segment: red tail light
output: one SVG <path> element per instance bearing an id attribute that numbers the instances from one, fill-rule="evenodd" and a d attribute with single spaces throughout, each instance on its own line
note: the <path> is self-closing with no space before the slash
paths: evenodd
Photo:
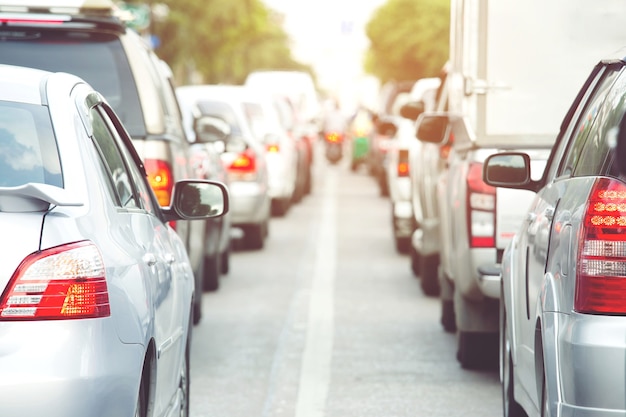
<path id="1" fill-rule="evenodd" d="M 278 144 L 268 144 L 266 148 L 267 152 L 272 153 L 278 153 L 280 149 Z"/>
<path id="2" fill-rule="evenodd" d="M 325 139 L 329 142 L 333 143 L 337 143 L 341 142 L 343 138 L 342 134 L 335 132 L 325 133 Z"/>
<path id="3" fill-rule="evenodd" d="M 496 192 L 495 188 L 484 183 L 482 179 L 482 163 L 471 163 L 469 169 L 467 177 L 467 205 L 469 246 L 473 248 L 488 247 L 495 247 L 495 220 Z"/>
<path id="4" fill-rule="evenodd" d="M 409 154 L 408 150 L 403 149 L 399 151 L 399 157 L 397 167 L 397 173 L 398 177 L 408 177 L 410 173 L 409 160 Z"/>
<path id="5" fill-rule="evenodd" d="M 85 241 L 53 248 L 32 254 L 24 259 L 11 278 L 7 287 L 0 300 L 0 320 L 33 320 L 94 318 L 111 316 L 104 264 L 99 251 L 93 243 Z"/>
<path id="6" fill-rule="evenodd" d="M 174 180 L 172 170 L 169 164 L 163 160 L 149 159 L 145 159 L 144 164 L 149 182 L 156 195 L 158 201 L 161 206 L 166 207 L 170 205 L 171 196 L 174 184 Z"/>
<path id="7" fill-rule="evenodd" d="M 601 178 L 595 181 L 587 206 L 582 232 L 582 237 L 578 251 L 578 273 L 574 307 L 576 311 L 584 313 L 617 314 L 626 314 L 626 184 L 613 179 Z"/>
<path id="8" fill-rule="evenodd" d="M 441 160 L 447 160 L 451 150 L 454 143 L 454 136 L 453 132 L 450 132 L 449 139 L 446 145 L 440 146 L 439 151 L 439 155 Z"/>
<path id="9" fill-rule="evenodd" d="M 256 157 L 254 153 L 251 149 L 247 149 L 247 150 L 239 154 L 231 161 L 226 164 L 226 166 L 230 179 L 236 181 L 253 181 L 256 179 L 257 169 Z"/>

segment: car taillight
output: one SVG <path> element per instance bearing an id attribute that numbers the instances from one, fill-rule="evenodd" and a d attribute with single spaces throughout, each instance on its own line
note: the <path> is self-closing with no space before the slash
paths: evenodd
<path id="1" fill-rule="evenodd" d="M 596 180 L 591 192 L 586 209 L 578 253 L 578 271 L 574 307 L 576 311 L 583 313 L 618 314 L 626 314 L 626 184 L 614 179 L 602 178 Z"/>
<path id="2" fill-rule="evenodd" d="M 447 160 L 451 150 L 454 143 L 454 136 L 453 132 L 450 132 L 449 138 L 447 143 L 444 145 L 440 146 L 439 151 L 439 155 L 441 160 Z"/>
<path id="3" fill-rule="evenodd" d="M 266 147 L 267 152 L 272 153 L 278 153 L 280 149 L 278 144 L 268 144 Z"/>
<path id="4" fill-rule="evenodd" d="M 328 132 L 330 133 L 326 133 L 325 136 L 326 141 L 330 142 L 331 143 L 339 143 L 342 141 L 343 137 L 343 135 L 339 133 L 335 132 Z"/>
<path id="5" fill-rule="evenodd" d="M 169 206 L 174 183 L 173 173 L 171 167 L 166 161 L 154 159 L 144 159 L 144 165 L 150 185 L 154 191 L 160 206 L 165 207 Z"/>
<path id="6" fill-rule="evenodd" d="M 398 177 L 408 177 L 410 173 L 409 160 L 409 151 L 404 149 L 399 151 L 399 154 L 397 168 L 397 173 Z"/>
<path id="7" fill-rule="evenodd" d="M 257 170 L 256 157 L 254 153 L 251 149 L 248 149 L 241 153 L 237 154 L 235 158 L 226 166 L 228 172 L 231 180 L 236 180 L 252 181 L 256 179 Z"/>
<path id="8" fill-rule="evenodd" d="M 469 245 L 473 248 L 495 247 L 495 220 L 496 192 L 495 188 L 484 183 L 482 179 L 482 163 L 474 163 L 470 163 L 468 174 L 466 179 L 467 183 L 467 205 Z"/>
<path id="9" fill-rule="evenodd" d="M 32 320 L 96 318 L 111 316 L 104 264 L 98 248 L 91 242 L 83 241 L 53 248 L 32 254 L 23 260 L 11 278 L 7 287 L 0 299 L 0 320 Z"/>

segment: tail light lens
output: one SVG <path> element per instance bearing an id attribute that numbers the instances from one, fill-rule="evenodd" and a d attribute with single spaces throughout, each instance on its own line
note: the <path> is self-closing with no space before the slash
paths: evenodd
<path id="1" fill-rule="evenodd" d="M 399 153 L 397 168 L 397 173 L 398 177 L 408 177 L 410 173 L 409 160 L 409 151 L 402 148 Z"/>
<path id="2" fill-rule="evenodd" d="M 482 179 L 482 163 L 470 163 L 467 179 L 467 203 L 469 244 L 471 248 L 476 248 L 495 247 L 495 220 L 496 192 L 495 188 L 484 183 Z"/>
<path id="3" fill-rule="evenodd" d="M 226 166 L 231 180 L 248 181 L 252 181 L 256 179 L 257 171 L 256 157 L 254 153 L 251 149 L 248 149 L 243 152 L 237 154 L 235 158 Z"/>
<path id="4" fill-rule="evenodd" d="M 578 251 L 578 272 L 575 297 L 575 310 L 582 313 L 617 314 L 626 314 L 626 184 L 614 179 L 600 178 L 595 183 L 588 201 L 584 219 L 581 242 Z"/>
<path id="5" fill-rule="evenodd" d="M 156 195 L 159 204 L 163 207 L 169 207 L 174 183 L 173 173 L 171 167 L 166 161 L 153 159 L 145 159 L 144 164 L 149 182 Z"/>
<path id="6" fill-rule="evenodd" d="M 339 143 L 341 142 L 343 138 L 341 134 L 336 132 L 325 133 L 325 138 L 328 142 L 333 143 Z"/>
<path id="7" fill-rule="evenodd" d="M 99 250 L 93 243 L 85 241 L 56 247 L 32 254 L 25 258 L 12 276 L 6 289 L 0 299 L 0 320 L 29 320 L 74 319 L 106 317 L 111 316 L 104 264 Z"/>
<path id="8" fill-rule="evenodd" d="M 266 147 L 267 152 L 272 153 L 279 153 L 280 149 L 278 144 L 268 144 Z"/>
<path id="9" fill-rule="evenodd" d="M 453 132 L 450 132 L 449 138 L 447 143 L 444 145 L 440 146 L 439 151 L 439 155 L 441 160 L 447 160 L 451 150 L 454 143 L 454 136 Z"/>

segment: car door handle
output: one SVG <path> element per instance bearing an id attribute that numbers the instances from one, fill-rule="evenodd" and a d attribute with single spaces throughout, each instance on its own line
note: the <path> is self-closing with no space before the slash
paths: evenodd
<path id="1" fill-rule="evenodd" d="M 168 264 L 173 264 L 175 261 L 175 256 L 171 253 L 167 253 L 164 257 L 165 262 Z"/>
<path id="2" fill-rule="evenodd" d="M 536 220 L 537 216 L 534 212 L 528 212 L 526 218 L 526 220 L 528 223 L 532 223 Z"/>
<path id="3" fill-rule="evenodd" d="M 157 260 L 156 256 L 152 253 L 145 253 L 142 258 L 145 263 L 149 266 L 151 267 L 157 264 Z"/>
<path id="4" fill-rule="evenodd" d="M 544 217 L 548 219 L 550 221 L 552 220 L 554 216 L 555 210 L 553 207 L 549 207 L 545 209 L 543 213 Z"/>

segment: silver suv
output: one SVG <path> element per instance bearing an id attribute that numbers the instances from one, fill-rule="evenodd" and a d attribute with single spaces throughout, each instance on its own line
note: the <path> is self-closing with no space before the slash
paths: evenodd
<path id="1" fill-rule="evenodd" d="M 56 7 L 49 10 L 41 8 L 31 10 L 28 6 L 14 7 L 15 1 L 0 0 L 0 63 L 30 67 L 55 72 L 68 72 L 79 76 L 103 94 L 120 118 L 132 138 L 135 147 L 144 163 L 150 183 L 161 206 L 168 206 L 175 181 L 192 177 L 189 161 L 189 145 L 186 139 L 174 92 L 171 85 L 161 70 L 159 59 L 144 39 L 126 25 L 116 14 L 117 9 L 112 2 L 101 1 L 88 8 L 73 9 Z M 179 234 L 186 245 L 196 277 L 197 288 L 201 288 L 201 255 L 202 247 L 190 245 L 192 229 L 189 221 L 177 221 L 169 223 Z M 197 291 L 194 321 L 198 322 L 201 315 L 201 291 Z"/>

